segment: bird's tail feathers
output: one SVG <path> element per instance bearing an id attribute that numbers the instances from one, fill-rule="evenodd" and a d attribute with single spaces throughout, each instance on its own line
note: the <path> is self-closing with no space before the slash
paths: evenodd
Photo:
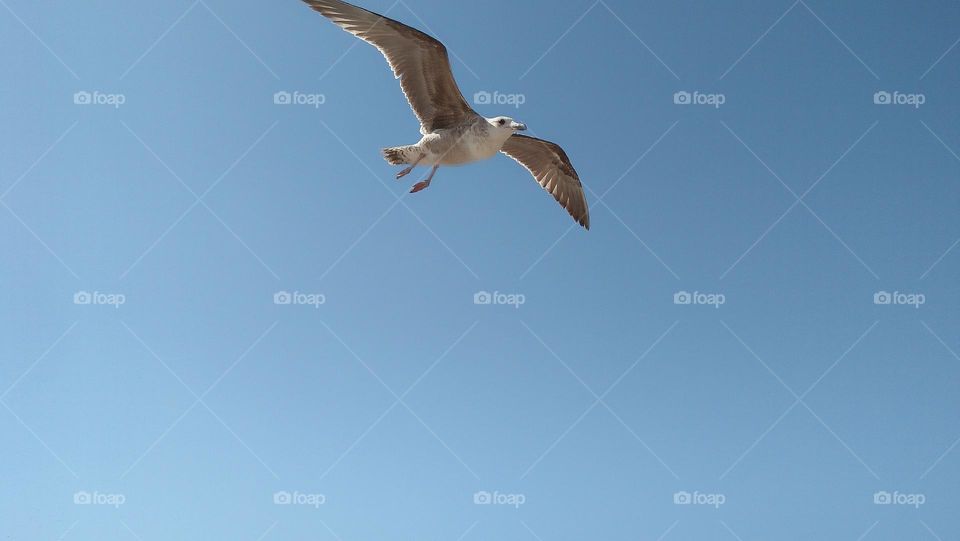
<path id="1" fill-rule="evenodd" d="M 414 156 L 417 152 L 413 146 L 402 146 L 400 147 L 392 147 L 382 149 L 382 153 L 385 160 L 392 165 L 399 165 L 412 163 Z"/>

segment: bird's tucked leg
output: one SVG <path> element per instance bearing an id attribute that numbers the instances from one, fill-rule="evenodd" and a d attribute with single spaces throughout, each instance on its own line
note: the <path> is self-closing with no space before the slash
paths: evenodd
<path id="1" fill-rule="evenodd" d="M 408 167 L 402 170 L 396 174 L 396 179 L 398 180 L 402 178 L 412 172 L 413 170 L 426 155 L 427 154 L 420 154 L 420 156 Z"/>
<path id="2" fill-rule="evenodd" d="M 428 187 L 430 184 L 439 167 L 439 164 L 433 166 L 427 178 L 413 186 L 410 193 L 416 193 Z"/>

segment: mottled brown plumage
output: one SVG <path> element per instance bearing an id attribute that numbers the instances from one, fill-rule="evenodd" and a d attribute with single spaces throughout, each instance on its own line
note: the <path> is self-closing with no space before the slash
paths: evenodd
<path id="1" fill-rule="evenodd" d="M 383 149 L 384 158 L 393 165 L 410 164 L 397 175 L 398 179 L 411 172 L 418 164 L 433 166 L 429 177 L 413 186 L 412 193 L 427 188 L 440 165 L 460 165 L 489 158 L 499 151 L 511 157 L 529 170 L 544 189 L 553 195 L 579 224 L 589 229 L 589 212 L 580 180 L 565 152 L 556 144 L 536 138 L 517 135 L 516 131 L 525 130 L 526 126 L 507 117 L 484 118 L 475 112 L 466 102 L 453 76 L 446 48 L 442 43 L 422 32 L 389 18 L 339 0 L 303 0 L 308 5 L 347 31 L 376 47 L 387 60 L 421 126 L 422 139 L 416 144 Z"/>
<path id="2" fill-rule="evenodd" d="M 515 160 L 526 168 L 544 189 L 553 195 L 557 202 L 561 204 L 578 223 L 589 230 L 590 225 L 589 210 L 585 199 L 581 182 L 577 173 L 563 149 L 554 143 L 529 136 L 514 134 L 504 144 L 501 151 Z"/>

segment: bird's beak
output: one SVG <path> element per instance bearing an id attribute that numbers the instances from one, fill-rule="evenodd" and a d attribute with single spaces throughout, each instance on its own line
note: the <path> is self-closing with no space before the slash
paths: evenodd
<path id="1" fill-rule="evenodd" d="M 513 129 L 516 131 L 523 131 L 527 130 L 527 126 L 525 124 L 517 122 L 512 122 L 511 127 Z"/>

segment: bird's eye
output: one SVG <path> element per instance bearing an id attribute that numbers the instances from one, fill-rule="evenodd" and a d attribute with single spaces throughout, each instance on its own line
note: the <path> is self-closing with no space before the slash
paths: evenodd
<path id="1" fill-rule="evenodd" d="M 505 120 L 504 119 L 500 119 L 498 122 L 498 124 L 502 126 L 503 125 L 505 124 Z"/>

